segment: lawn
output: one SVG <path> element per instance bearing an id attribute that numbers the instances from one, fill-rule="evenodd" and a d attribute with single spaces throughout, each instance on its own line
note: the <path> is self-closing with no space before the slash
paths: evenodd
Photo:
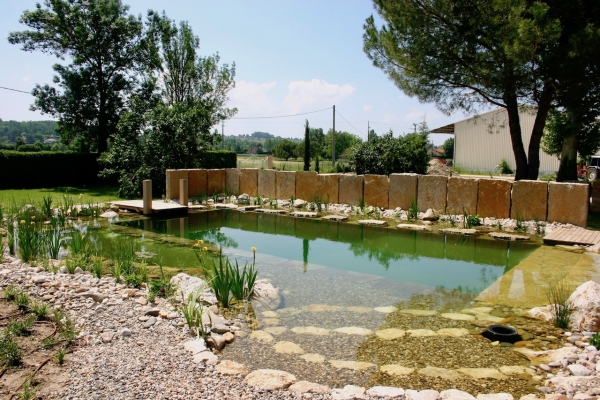
<path id="1" fill-rule="evenodd" d="M 53 202 L 57 204 L 62 201 L 63 196 L 70 196 L 76 204 L 93 204 L 105 202 L 118 199 L 118 186 L 114 185 L 99 184 L 95 185 L 90 185 L 75 187 L 62 187 L 34 189 L 16 189 L 0 190 L 0 206 L 6 209 L 11 204 L 42 204 L 45 197 L 52 196 Z"/>

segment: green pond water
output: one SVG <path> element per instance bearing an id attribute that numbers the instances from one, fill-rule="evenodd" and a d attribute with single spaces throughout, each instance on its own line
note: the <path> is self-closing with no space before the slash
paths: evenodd
<path id="1" fill-rule="evenodd" d="M 391 228 L 370 227 L 349 223 L 341 223 L 322 220 L 301 219 L 284 216 L 237 212 L 231 209 L 189 214 L 185 217 L 165 220 L 122 221 L 119 225 L 140 230 L 138 234 L 144 237 L 144 232 L 151 231 L 155 234 L 208 242 L 222 247 L 224 252 L 244 262 L 251 258 L 250 247 L 257 247 L 257 261 L 266 255 L 275 257 L 281 262 L 287 261 L 298 262 L 308 271 L 321 267 L 355 273 L 373 275 L 397 281 L 409 282 L 430 287 L 443 287 L 451 289 L 460 289 L 475 293 L 484 289 L 536 249 L 537 245 L 518 242 L 507 242 L 456 235 L 441 235 L 423 232 L 401 231 Z M 142 249 L 160 254 L 162 264 L 183 268 L 197 265 L 192 250 L 178 248 L 161 249 L 146 240 Z"/>

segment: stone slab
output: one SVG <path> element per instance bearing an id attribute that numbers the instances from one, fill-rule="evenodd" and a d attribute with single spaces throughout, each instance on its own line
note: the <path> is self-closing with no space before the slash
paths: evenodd
<path id="1" fill-rule="evenodd" d="M 417 193 L 418 175 L 411 173 L 405 173 L 403 174 L 391 174 L 389 177 L 390 182 L 389 191 L 389 208 L 394 209 L 398 207 L 405 210 L 409 208 L 412 202 L 417 200 Z"/>
<path id="2" fill-rule="evenodd" d="M 462 215 L 465 211 L 470 215 L 475 215 L 477 212 L 477 203 L 478 195 L 479 179 L 473 179 L 457 177 L 449 177 L 448 182 L 447 205 L 446 209 L 448 214 L 455 215 Z"/>
<path id="3" fill-rule="evenodd" d="M 348 217 L 343 215 L 337 215 L 331 214 L 333 215 L 328 215 L 323 217 L 324 220 L 328 220 L 338 222 L 342 222 L 348 220 Z"/>
<path id="4" fill-rule="evenodd" d="M 318 213 L 314 212 L 305 212 L 297 211 L 290 214 L 290 215 L 296 218 L 316 218 L 318 217 Z"/>
<path id="5" fill-rule="evenodd" d="M 313 171 L 296 171 L 296 181 L 295 198 L 304 200 L 309 202 L 314 200 L 315 195 L 317 192 L 317 173 Z"/>
<path id="6" fill-rule="evenodd" d="M 512 234 L 504 232 L 490 232 L 488 235 L 493 238 L 499 240 L 515 241 L 530 240 L 530 236 Z"/>
<path id="7" fill-rule="evenodd" d="M 226 172 L 226 179 L 225 186 L 226 190 L 229 194 L 238 195 L 240 194 L 239 190 L 240 178 L 240 170 L 236 168 L 229 168 L 225 170 Z"/>
<path id="8" fill-rule="evenodd" d="M 383 175 L 364 175 L 364 200 L 366 205 L 381 207 L 388 209 L 389 207 L 389 180 L 387 176 Z"/>
<path id="9" fill-rule="evenodd" d="M 359 225 L 378 226 L 386 226 L 387 224 L 387 222 L 382 220 L 359 220 L 357 221 Z"/>
<path id="10" fill-rule="evenodd" d="M 293 171 L 276 171 L 276 191 L 275 195 L 277 199 L 289 199 L 295 197 L 296 177 L 296 173 Z"/>
<path id="11" fill-rule="evenodd" d="M 356 205 L 364 198 L 363 191 L 364 177 L 362 176 L 344 174 L 339 176 L 339 203 L 342 204 Z"/>
<path id="12" fill-rule="evenodd" d="M 442 228 L 444 229 L 439 229 L 438 233 L 449 234 L 453 234 L 469 236 L 477 235 L 478 231 L 476 229 L 458 228 Z"/>
<path id="13" fill-rule="evenodd" d="M 431 209 L 438 211 L 444 211 L 446 208 L 447 184 L 448 179 L 446 176 L 432 175 L 418 175 L 417 194 L 417 199 L 419 211 L 424 211 Z"/>
<path id="14" fill-rule="evenodd" d="M 283 209 L 271 209 L 260 208 L 253 210 L 257 213 L 272 214 L 287 214 L 288 212 L 287 210 Z"/>
<path id="15" fill-rule="evenodd" d="M 212 196 L 215 192 L 220 194 L 224 192 L 225 188 L 226 176 L 226 171 L 223 169 L 208 169 L 207 172 L 207 188 L 209 196 Z"/>
<path id="16" fill-rule="evenodd" d="M 166 170 L 166 197 L 169 199 L 179 199 L 179 191 L 180 179 L 188 179 L 188 170 Z"/>
<path id="17" fill-rule="evenodd" d="M 241 169 L 240 171 L 239 190 L 239 194 L 247 194 L 250 196 L 254 197 L 258 195 L 258 169 L 251 169 Z"/>
<path id="18" fill-rule="evenodd" d="M 337 204 L 339 199 L 339 174 L 319 174 L 317 181 L 317 195 L 322 203 L 332 203 Z"/>
<path id="19" fill-rule="evenodd" d="M 510 200 L 512 183 L 508 181 L 500 179 L 480 179 L 479 184 L 477 214 L 482 217 L 508 218 L 510 215 L 511 198 Z"/>
<path id="20" fill-rule="evenodd" d="M 397 224 L 397 229 L 409 230 L 422 231 L 430 231 L 433 230 L 429 227 L 425 225 L 409 224 Z"/>
<path id="21" fill-rule="evenodd" d="M 275 198 L 276 194 L 276 171 L 272 170 L 258 170 L 258 194 L 262 197 L 271 199 Z"/>
<path id="22" fill-rule="evenodd" d="M 590 210 L 593 212 L 600 212 L 600 182 L 598 181 L 594 181 L 593 183 L 592 181 L 591 194 L 591 199 L 592 197 Z"/>
<path id="23" fill-rule="evenodd" d="M 514 182 L 512 188 L 511 211 L 511 218 L 519 220 L 527 220 L 546 221 L 547 215 L 548 193 L 548 183 L 543 181 L 522 180 Z"/>
<path id="24" fill-rule="evenodd" d="M 582 227 L 587 227 L 587 221 L 589 205 L 589 184 L 548 182 L 548 222 L 568 223 Z"/>
<path id="25" fill-rule="evenodd" d="M 199 197 L 207 195 L 207 170 L 203 169 L 188 169 L 188 195 L 191 197 Z"/>

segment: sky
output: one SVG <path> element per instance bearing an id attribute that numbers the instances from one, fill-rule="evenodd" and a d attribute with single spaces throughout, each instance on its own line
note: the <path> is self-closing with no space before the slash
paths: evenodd
<path id="1" fill-rule="evenodd" d="M 224 123 L 224 135 L 250 134 L 255 131 L 268 132 L 276 136 L 301 138 L 305 119 L 314 127 L 330 130 L 333 123 L 332 105 L 336 106 L 335 128 L 366 138 L 368 126 L 380 134 L 392 129 L 395 135 L 414 131 L 414 125 L 425 119 L 431 129 L 464 119 L 465 115 L 459 112 L 447 117 L 432 104 L 424 104 L 403 94 L 381 70 L 373 66 L 363 50 L 363 26 L 365 19 L 375 12 L 371 0 L 301 0 L 252 0 L 188 0 L 124 0 L 130 7 L 130 13 L 145 16 L 148 9 L 163 11 L 172 19 L 178 21 L 186 20 L 200 39 L 200 54 L 204 56 L 219 52 L 222 64 L 236 64 L 236 86 L 229 94 L 228 106 L 238 108 L 236 116 Z M 34 85 L 52 83 L 52 65 L 64 61 L 43 53 L 22 51 L 19 46 L 9 44 L 6 38 L 10 32 L 27 29 L 18 22 L 23 10 L 35 8 L 35 0 L 10 1 L 4 0 L 0 17 L 0 51 L 2 55 L 0 66 L 0 86 L 30 92 Z M 5 120 L 48 120 L 49 116 L 28 110 L 34 99 L 30 94 L 0 89 L 0 119 Z M 450 135 L 431 134 L 434 144 L 442 144 Z M 318 110 L 324 111 L 287 118 L 260 118 L 312 112 Z"/>

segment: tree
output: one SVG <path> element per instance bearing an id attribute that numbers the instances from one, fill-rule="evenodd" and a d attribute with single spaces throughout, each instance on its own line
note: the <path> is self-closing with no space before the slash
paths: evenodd
<path id="1" fill-rule="evenodd" d="M 354 169 L 357 174 L 375 174 L 388 175 L 392 173 L 413 173 L 426 174 L 429 160 L 429 156 L 427 152 L 428 146 L 428 129 L 424 120 L 420 125 L 419 131 L 395 138 L 394 139 L 392 130 L 381 136 L 372 137 L 370 141 L 361 143 L 355 146 L 352 153 L 351 158 L 354 164 Z"/>
<path id="2" fill-rule="evenodd" d="M 138 74 L 149 62 L 142 20 L 127 14 L 129 7 L 124 5 L 118 0 L 44 0 L 44 6 L 37 4 L 35 11 L 23 11 L 20 22 L 32 29 L 10 33 L 8 39 L 11 44 L 21 44 L 24 51 L 40 51 L 54 55 L 61 59 L 68 57 L 72 62 L 67 65 L 54 64 L 53 69 L 57 74 L 53 80 L 63 92 L 50 85 L 36 85 L 32 92 L 36 99 L 31 108 L 58 118 L 58 130 L 63 141 L 67 143 L 77 139 L 81 150 L 94 149 L 99 152 L 107 150 L 108 140 L 115 131 L 129 94 L 137 84 Z"/>
<path id="3" fill-rule="evenodd" d="M 454 156 L 454 138 L 449 138 L 443 143 L 442 147 L 444 150 L 444 154 L 446 158 L 453 158 Z"/>
<path id="4" fill-rule="evenodd" d="M 285 159 L 286 161 L 290 158 L 297 159 L 297 145 L 293 142 L 289 140 L 285 139 L 280 142 L 280 143 L 273 147 L 272 151 L 274 156 L 276 157 Z"/>
<path id="5" fill-rule="evenodd" d="M 310 128 L 308 120 L 306 120 L 305 123 L 305 130 L 304 143 L 303 141 L 304 147 L 304 171 L 309 171 L 310 169 L 310 157 L 311 153 L 310 132 Z"/>
<path id="6" fill-rule="evenodd" d="M 341 132 L 337 131 L 335 139 L 336 155 L 336 160 L 340 158 L 346 149 L 349 149 L 357 144 L 361 143 L 361 139 L 357 136 L 346 132 Z M 331 159 L 332 157 L 332 130 L 330 129 L 325 137 L 324 141 L 326 145 L 324 152 L 326 158 Z"/>
<path id="7" fill-rule="evenodd" d="M 543 61 L 540 49 L 550 49 L 561 35 L 560 25 L 554 18 L 547 18 L 548 6 L 537 2 L 529 4 L 524 0 L 444 0 L 429 2 L 420 2 L 412 0 L 374 0 L 376 10 L 386 23 L 381 29 L 377 28 L 373 17 L 368 18 L 364 27 L 364 50 L 377 68 L 381 68 L 402 91 L 424 102 L 434 102 L 439 109 L 447 114 L 460 109 L 470 114 L 490 105 L 506 108 L 508 115 L 511 140 L 517 166 L 516 179 L 536 179 L 539 171 L 539 146 L 547 113 L 551 109 L 554 91 L 552 76 L 541 68 Z M 538 110 L 527 154 L 524 148 L 519 119 L 519 103 L 536 105 Z"/>
<path id="8" fill-rule="evenodd" d="M 145 78 L 144 83 L 128 103 L 128 110 L 124 112 L 108 152 L 101 158 L 106 167 L 103 172 L 104 176 L 118 175 L 120 184 L 119 195 L 128 197 L 140 195 L 142 179 L 153 179 L 155 187 L 161 192 L 164 188 L 165 169 L 198 168 L 206 151 L 221 140 L 219 133 L 211 133 L 211 127 L 236 113 L 238 109 L 225 107 L 228 91 L 234 87 L 235 65 L 229 67 L 226 63 L 220 68 L 218 56 L 200 57 L 197 53 L 199 41 L 187 23 L 176 24 L 163 16 L 150 12 L 153 34 L 160 34 L 160 47 L 155 49 L 160 63 L 157 77 L 152 70 Z"/>

